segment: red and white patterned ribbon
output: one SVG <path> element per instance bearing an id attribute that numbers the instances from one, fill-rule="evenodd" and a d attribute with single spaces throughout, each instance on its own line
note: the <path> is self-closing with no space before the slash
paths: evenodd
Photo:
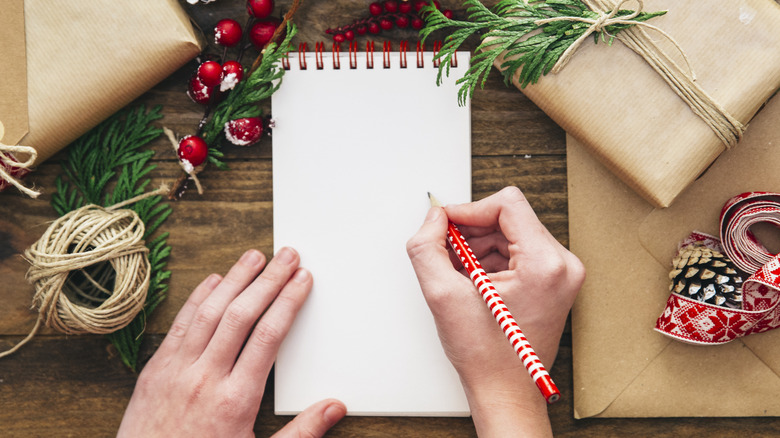
<path id="1" fill-rule="evenodd" d="M 780 226 L 780 194 L 764 192 L 747 192 L 730 199 L 721 210 L 720 243 L 715 237 L 700 233 L 693 233 L 687 242 L 698 241 L 711 248 L 725 253 L 739 269 L 752 275 L 742 284 L 742 309 L 731 309 L 704 303 L 674 293 L 670 295 L 663 313 L 656 322 L 655 329 L 663 334 L 685 342 L 706 345 L 722 344 L 750 334 L 763 332 L 780 327 L 780 254 L 773 255 L 759 242 L 749 228 L 756 223 L 765 222 Z"/>

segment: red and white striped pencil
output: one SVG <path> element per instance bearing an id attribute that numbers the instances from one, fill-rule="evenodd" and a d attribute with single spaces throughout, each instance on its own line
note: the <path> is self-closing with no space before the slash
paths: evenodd
<path id="1" fill-rule="evenodd" d="M 549 405 L 560 399 L 560 392 L 547 371 L 523 333 L 466 241 L 462 234 L 454 223 L 448 221 L 447 239 L 469 275 L 496 320 L 537 386 Z M 432 206 L 441 206 L 434 196 L 428 193 Z"/>

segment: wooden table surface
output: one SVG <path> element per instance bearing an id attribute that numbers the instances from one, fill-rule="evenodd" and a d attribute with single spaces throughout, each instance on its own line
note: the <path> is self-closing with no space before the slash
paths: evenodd
<path id="1" fill-rule="evenodd" d="M 101 336 L 64 336 L 47 329 L 10 358 L 0 359 L 0 436 L 114 436 L 137 376 L 123 366 L 112 346 Z M 170 233 L 169 244 L 174 248 L 168 265 L 172 272 L 169 297 L 151 317 L 142 351 L 144 361 L 156 350 L 173 318 L 193 287 L 209 272 L 224 273 L 244 250 L 253 246 L 268 254 L 272 252 L 272 210 L 271 143 L 269 138 L 250 148 L 226 147 L 229 172 L 210 169 L 200 175 L 206 193 L 201 197 L 191 190 L 181 200 L 173 203 L 173 213 L 162 228 Z M 543 223 L 562 244 L 568 245 L 565 133 L 519 91 L 505 87 L 494 71 L 484 90 L 478 92 L 472 102 L 473 198 L 478 200 L 510 184 L 522 188 Z M 568 325 L 552 373 L 563 394 L 562 401 L 548 408 L 556 436 L 729 436 L 748 433 L 754 436 L 771 436 L 780 431 L 780 422 L 768 418 L 573 419 L 571 334 Z M 0 195 L 0 351 L 10 347 L 30 331 L 37 315 L 29 309 L 32 289 L 25 281 L 26 264 L 19 255 L 42 234 L 48 222 L 56 218 L 47 194 L 36 200 L 25 198 L 13 189 Z M 457 437 L 476 436 L 469 418 L 347 417 L 328 434 L 334 437 L 385 436 Z M 186 81 L 196 64 L 190 63 L 137 100 L 148 105 L 162 104 L 165 117 L 160 123 L 182 135 L 193 132 L 203 110 L 185 96 Z M 368 1 L 337 0 L 325 2 L 305 1 L 295 20 L 301 29 L 295 43 L 324 41 L 326 27 L 348 23 L 366 13 Z M 202 29 L 210 29 L 218 19 L 229 17 L 244 21 L 243 0 L 220 0 L 212 4 L 193 6 L 180 2 Z M 152 144 L 156 151 L 153 184 L 174 179 L 180 170 L 170 145 L 161 137 Z M 256 425 L 257 436 L 269 436 L 291 418 L 273 415 L 273 386 L 271 377 Z M 65 156 L 61 152 L 27 179 L 51 194 L 54 180 L 61 170 L 57 161 Z M 417 40 L 415 32 L 395 30 L 377 41 Z M 377 127 L 403 122 L 403 113 L 393 120 L 377 120 Z M 441 1 L 461 16 L 465 15 L 455 1 Z M 279 0 L 276 11 L 284 11 L 290 2 Z"/>

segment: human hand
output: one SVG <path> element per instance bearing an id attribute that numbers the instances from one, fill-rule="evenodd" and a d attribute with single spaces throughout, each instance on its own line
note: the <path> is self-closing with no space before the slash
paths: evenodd
<path id="1" fill-rule="evenodd" d="M 254 437 L 253 428 L 269 373 L 280 345 L 312 287 L 312 277 L 308 271 L 298 267 L 300 259 L 296 251 L 283 247 L 267 266 L 264 255 L 254 250 L 247 251 L 223 279 L 214 273 L 197 286 L 176 317 L 165 339 L 141 373 L 119 429 L 118 437 L 186 436 L 191 437 Z M 347 409 L 338 400 L 324 400 L 306 409 L 274 436 L 321 436 L 345 415 Z"/>
<path id="2" fill-rule="evenodd" d="M 407 242 L 407 250 L 427 302 L 433 314 L 444 350 L 461 378 L 478 432 L 485 435 L 516 434 L 523 430 L 533 433 L 549 432 L 545 401 L 528 374 L 460 263 L 450 251 L 446 241 L 447 218 L 457 225 L 531 344 L 546 367 L 552 366 L 568 313 L 584 279 L 584 268 L 578 259 L 555 240 L 538 219 L 518 188 L 510 187 L 480 201 L 461 205 L 432 208 L 419 231 Z"/>

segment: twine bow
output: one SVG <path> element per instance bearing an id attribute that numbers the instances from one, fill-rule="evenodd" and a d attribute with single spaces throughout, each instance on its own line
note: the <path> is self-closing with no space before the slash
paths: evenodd
<path id="1" fill-rule="evenodd" d="M 10 355 L 34 337 L 42 323 L 66 334 L 108 334 L 127 326 L 144 307 L 149 285 L 151 269 L 143 236 L 145 232 L 144 223 L 134 211 L 122 207 L 151 196 L 167 194 L 168 188 L 163 187 L 141 195 L 106 208 L 90 204 L 70 212 L 54 221 L 38 241 L 25 251 L 24 256 L 31 264 L 26 279 L 34 285 L 33 307 L 38 309 L 38 317 L 34 327 L 27 337 L 12 348 L 0 354 L 0 358 Z"/>
<path id="2" fill-rule="evenodd" d="M 601 11 L 591 5 L 589 5 L 594 12 L 598 13 L 598 18 L 592 19 L 592 18 L 572 16 L 560 17 L 555 17 L 534 21 L 537 26 L 557 21 L 576 21 L 590 24 L 590 27 L 573 43 L 567 48 L 550 71 L 554 74 L 560 72 L 580 45 L 593 33 L 606 32 L 607 27 L 621 24 L 628 25 L 644 26 L 646 28 L 654 30 L 665 36 L 679 51 L 686 62 L 692 78 L 695 80 L 695 74 L 690 67 L 687 56 L 675 39 L 658 27 L 643 21 L 633 21 L 643 10 L 643 0 L 635 0 L 638 4 L 634 11 L 625 15 L 617 16 L 622 6 L 632 0 L 623 0 L 608 12 Z"/>
<path id="3" fill-rule="evenodd" d="M 674 38 L 658 27 L 642 21 L 634 21 L 643 8 L 643 0 L 635 0 L 638 6 L 634 12 L 624 15 L 617 15 L 623 5 L 632 0 L 625 0 L 615 3 L 611 0 L 581 0 L 593 11 L 599 14 L 595 19 L 580 17 L 557 17 L 535 21 L 537 26 L 556 21 L 576 21 L 591 24 L 584 34 L 573 43 L 561 56 L 550 72 L 557 73 L 566 65 L 576 50 L 586 38 L 595 32 L 604 32 L 609 25 L 625 24 L 633 26 L 623 30 L 614 37 L 643 58 L 667 83 L 674 92 L 710 127 L 726 149 L 733 147 L 741 139 L 745 129 L 744 125 L 730 114 L 697 84 L 695 74 L 684 51 Z M 681 69 L 673 59 L 649 37 L 645 29 L 657 32 L 665 37 L 679 52 L 686 64 L 687 71 Z"/>
<path id="4" fill-rule="evenodd" d="M 18 145 L 7 145 L 1 142 L 4 135 L 4 126 L 0 121 L 0 185 L 4 182 L 12 185 L 24 193 L 33 198 L 37 198 L 41 193 L 24 186 L 18 180 L 11 172 L 10 169 L 14 169 L 25 170 L 30 169 L 37 158 L 37 152 L 33 147 Z M 25 154 L 28 156 L 27 160 L 19 162 L 16 158 L 17 153 Z"/>

